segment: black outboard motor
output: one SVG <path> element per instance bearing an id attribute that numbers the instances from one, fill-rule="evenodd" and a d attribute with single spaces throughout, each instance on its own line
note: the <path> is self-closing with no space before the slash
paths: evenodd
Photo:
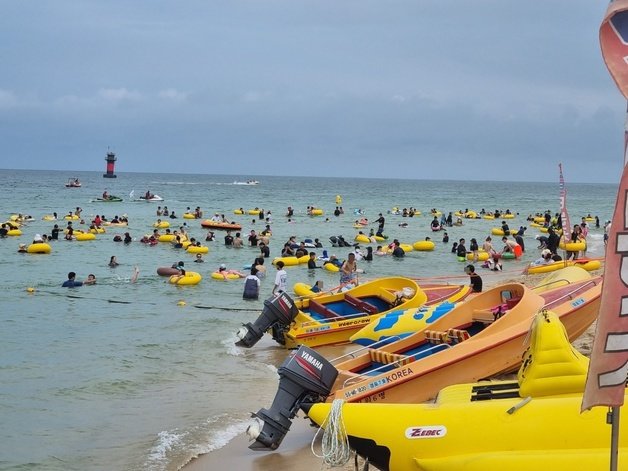
<path id="1" fill-rule="evenodd" d="M 273 337 L 279 344 L 285 344 L 285 340 L 283 336 L 284 329 L 288 328 L 299 312 L 293 300 L 285 293 L 281 293 L 272 299 L 264 301 L 264 308 L 258 318 L 253 324 L 249 323 L 245 324 L 236 334 L 239 339 L 236 343 L 237 346 L 245 347 L 249 348 L 256 344 L 262 337 L 265 331 L 272 327 Z"/>
<path id="2" fill-rule="evenodd" d="M 298 350 L 288 357 L 278 369 L 279 379 L 279 387 L 270 409 L 262 409 L 251 415 L 258 420 L 247 429 L 247 433 L 251 439 L 256 440 L 248 447 L 253 450 L 273 450 L 278 448 L 291 426 L 291 420 L 295 415 L 302 403 L 323 402 L 329 394 L 338 374 L 337 369 L 322 356 L 315 351 L 305 346 L 300 346 Z"/>

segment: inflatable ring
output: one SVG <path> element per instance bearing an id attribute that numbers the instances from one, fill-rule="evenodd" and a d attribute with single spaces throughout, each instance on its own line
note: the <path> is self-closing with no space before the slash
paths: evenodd
<path id="1" fill-rule="evenodd" d="M 593 217 L 585 217 L 584 219 L 586 220 L 584 221 L 591 222 L 595 221 L 595 218 Z"/>
<path id="2" fill-rule="evenodd" d="M 328 271 L 333 272 L 339 272 L 340 268 L 332 263 L 328 262 L 326 263 L 324 263 L 323 268 Z"/>
<path id="3" fill-rule="evenodd" d="M 20 236 L 22 235 L 22 231 L 19 229 L 12 229 L 7 232 L 8 237 L 9 236 Z"/>
<path id="4" fill-rule="evenodd" d="M 161 242 L 171 242 L 175 240 L 175 235 L 173 234 L 163 234 L 158 237 L 158 241 Z"/>
<path id="5" fill-rule="evenodd" d="M 378 242 L 383 242 L 387 240 L 388 238 L 388 236 L 381 236 L 375 235 L 375 240 Z"/>
<path id="6" fill-rule="evenodd" d="M 293 288 L 294 294 L 299 297 L 309 297 L 309 298 L 318 296 L 323 293 L 319 292 L 315 292 L 311 290 L 311 286 L 305 283 L 297 282 Z"/>
<path id="7" fill-rule="evenodd" d="M 189 246 L 185 249 L 188 253 L 199 254 L 205 254 L 209 252 L 209 248 L 206 246 Z"/>
<path id="8" fill-rule="evenodd" d="M 585 251 L 586 249 L 586 242 L 583 241 L 579 242 L 570 242 L 564 243 L 566 242 L 561 241 L 559 245 L 559 248 L 570 252 L 576 252 Z"/>
<path id="9" fill-rule="evenodd" d="M 274 259 L 272 263 L 275 266 L 278 261 L 282 261 L 284 264 L 284 266 L 295 266 L 299 264 L 299 260 L 297 257 L 293 256 L 289 256 L 285 257 L 279 257 Z"/>
<path id="10" fill-rule="evenodd" d="M 544 224 L 545 222 L 545 217 L 543 216 L 535 216 L 533 219 L 533 220 L 535 223 Z"/>
<path id="11" fill-rule="evenodd" d="M 423 240 L 421 241 L 417 241 L 411 246 L 415 249 L 413 250 L 422 251 L 433 251 L 435 247 L 435 243 L 433 241 Z"/>
<path id="12" fill-rule="evenodd" d="M 260 211 L 259 209 L 250 209 L 246 212 L 250 215 L 259 215 Z"/>
<path id="13" fill-rule="evenodd" d="M 67 215 L 63 218 L 66 220 L 79 220 L 80 218 L 79 216 L 75 215 L 69 216 L 71 215 Z"/>
<path id="14" fill-rule="evenodd" d="M 400 244 L 400 248 L 402 248 L 406 254 L 407 253 L 412 252 L 414 249 L 412 245 L 404 243 Z"/>
<path id="15" fill-rule="evenodd" d="M 494 220 L 495 218 L 495 216 L 493 215 L 485 214 L 484 216 L 483 214 L 483 219 L 490 220 Z"/>
<path id="16" fill-rule="evenodd" d="M 168 228 L 170 227 L 170 223 L 167 221 L 162 221 L 160 222 L 155 222 L 153 225 L 153 227 L 158 228 Z"/>
<path id="17" fill-rule="evenodd" d="M 532 227 L 538 228 L 543 227 L 543 225 L 539 223 L 535 222 L 531 222 L 530 225 Z"/>
<path id="18" fill-rule="evenodd" d="M 170 267 L 160 267 L 158 268 L 157 269 L 157 274 L 160 276 L 166 276 L 170 277 L 174 275 L 178 275 L 180 272 L 178 269 Z"/>
<path id="19" fill-rule="evenodd" d="M 196 219 L 196 215 L 192 213 L 184 213 L 183 216 L 183 218 L 188 219 Z"/>
<path id="20" fill-rule="evenodd" d="M 371 241 L 369 237 L 367 235 L 363 234 L 357 234 L 354 240 L 357 242 L 365 243 L 366 244 L 371 243 Z"/>
<path id="21" fill-rule="evenodd" d="M 511 213 L 501 214 L 501 218 L 506 219 L 514 219 L 515 217 L 515 215 Z"/>
<path id="22" fill-rule="evenodd" d="M 44 215 L 42 218 L 42 220 L 49 221 L 53 221 L 57 219 L 53 216 L 55 215 Z"/>
<path id="23" fill-rule="evenodd" d="M 233 213 L 237 215 L 241 215 L 245 214 L 243 210 L 237 209 L 232 211 L 234 212 Z"/>
<path id="24" fill-rule="evenodd" d="M 515 259 L 516 257 L 514 253 L 512 252 L 503 252 L 501 258 L 504 259 Z"/>
<path id="25" fill-rule="evenodd" d="M 202 279 L 202 277 L 199 273 L 195 272 L 186 272 L 186 275 L 172 275 L 169 279 L 169 283 L 177 285 L 195 285 L 199 283 Z"/>
<path id="26" fill-rule="evenodd" d="M 240 276 L 236 274 L 232 273 L 227 273 L 229 274 L 224 275 L 219 272 L 212 272 L 211 275 L 212 278 L 220 281 L 224 281 L 240 279 Z"/>
<path id="27" fill-rule="evenodd" d="M 75 232 L 74 236 L 77 241 L 85 241 L 94 240 L 96 239 L 96 235 L 92 233 L 76 232 Z"/>
<path id="28" fill-rule="evenodd" d="M 49 254 L 51 251 L 51 247 L 49 244 L 45 243 L 32 243 L 34 244 L 30 244 L 27 248 L 27 253 L 34 254 Z"/>
<path id="29" fill-rule="evenodd" d="M 489 253 L 484 251 L 480 251 L 479 253 L 478 251 L 477 261 L 481 261 L 482 262 L 487 261 L 490 257 Z M 466 260 L 473 261 L 474 257 L 472 252 L 468 252 L 466 256 Z"/>
<path id="30" fill-rule="evenodd" d="M 309 254 L 306 254 L 302 256 L 297 258 L 298 262 L 298 264 L 307 264 L 309 260 L 310 259 Z"/>
<path id="31" fill-rule="evenodd" d="M 504 230 L 500 228 L 495 227 L 491 229 L 491 233 L 492 235 L 503 236 L 505 235 Z"/>
<path id="32" fill-rule="evenodd" d="M 103 228 L 92 228 L 94 229 L 89 229 L 89 232 L 95 234 L 101 233 L 105 233 L 105 229 Z"/>
<path id="33" fill-rule="evenodd" d="M 315 216 L 323 215 L 323 210 L 318 208 L 314 208 L 316 209 L 311 209 L 310 215 Z"/>

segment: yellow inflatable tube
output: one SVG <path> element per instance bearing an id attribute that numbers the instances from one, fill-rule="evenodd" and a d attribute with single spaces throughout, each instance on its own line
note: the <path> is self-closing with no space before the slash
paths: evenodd
<path id="1" fill-rule="evenodd" d="M 272 263 L 275 266 L 278 261 L 283 261 L 285 267 L 286 266 L 295 266 L 299 264 L 299 260 L 297 257 L 293 256 L 290 256 L 286 257 L 279 257 L 274 259 Z"/>
<path id="2" fill-rule="evenodd" d="M 511 213 L 507 213 L 509 214 L 503 214 L 502 213 L 501 218 L 506 219 L 514 219 L 515 217 L 515 215 Z"/>
<path id="3" fill-rule="evenodd" d="M 32 243 L 34 244 L 30 244 L 27 248 L 27 253 L 34 254 L 49 254 L 51 251 L 51 247 L 49 244 L 45 243 Z"/>
<path id="4" fill-rule="evenodd" d="M 63 219 L 68 220 L 78 220 L 80 219 L 79 216 L 75 215 L 69 216 L 71 215 L 67 215 L 63 217 L 65 218 Z"/>
<path id="5" fill-rule="evenodd" d="M 259 215 L 260 211 L 259 209 L 250 209 L 247 211 L 249 215 Z"/>
<path id="6" fill-rule="evenodd" d="M 324 262 L 323 268 L 328 271 L 333 272 L 339 272 L 340 268 L 337 266 L 329 262 L 325 263 Z"/>
<path id="7" fill-rule="evenodd" d="M 172 275 L 169 279 L 169 283 L 182 286 L 185 285 L 195 285 L 199 283 L 202 279 L 202 277 L 199 273 L 195 272 L 186 272 L 186 275 Z"/>
<path id="8" fill-rule="evenodd" d="M 85 241 L 94 240 L 96 239 L 96 235 L 92 233 L 76 232 L 75 231 L 74 236 L 77 241 Z"/>
<path id="9" fill-rule="evenodd" d="M 224 275 L 219 272 L 211 272 L 211 277 L 216 280 L 223 281 L 240 279 L 240 276 L 236 274 L 232 273 L 227 273 L 229 274 Z"/>
<path id="10" fill-rule="evenodd" d="M 188 219 L 196 219 L 196 215 L 192 213 L 184 213 L 183 216 L 183 218 Z"/>
<path id="11" fill-rule="evenodd" d="M 42 220 L 49 221 L 53 221 L 57 219 L 53 216 L 55 215 L 44 215 L 42 218 Z"/>
<path id="12" fill-rule="evenodd" d="M 357 234 L 354 240 L 357 242 L 365 243 L 366 244 L 371 243 L 371 241 L 369 237 L 367 235 L 363 234 Z"/>
<path id="13" fill-rule="evenodd" d="M 435 247 L 435 243 L 433 241 L 421 240 L 419 241 L 414 242 L 413 246 L 414 250 L 421 251 L 433 251 Z"/>
<path id="14" fill-rule="evenodd" d="M 186 248 L 187 253 L 198 254 L 205 254 L 209 252 L 209 248 L 206 246 L 191 246 L 191 245 Z"/>
<path id="15" fill-rule="evenodd" d="M 504 231 L 500 228 L 495 227 L 491 229 L 491 233 L 492 235 L 503 236 L 505 235 Z"/>
<path id="16" fill-rule="evenodd" d="M 233 209 L 233 213 L 237 215 L 242 215 L 246 213 L 243 210 L 239 209 L 235 209 L 234 211 Z"/>
<path id="17" fill-rule="evenodd" d="M 406 253 L 411 252 L 414 250 L 413 246 L 409 244 L 405 243 L 401 243 L 400 246 Z"/>
<path id="18" fill-rule="evenodd" d="M 490 257 L 488 252 L 483 251 L 479 251 L 477 261 L 487 261 Z M 473 261 L 473 253 L 469 252 L 468 252 L 466 256 L 467 260 L 472 261 Z"/>
<path id="19" fill-rule="evenodd" d="M 574 252 L 585 251 L 586 249 L 586 242 L 583 241 L 579 242 L 569 242 L 565 243 L 564 241 L 560 241 L 559 248 L 570 252 Z"/>
<path id="20" fill-rule="evenodd" d="M 175 235 L 173 234 L 163 234 L 158 237 L 158 241 L 161 242 L 171 242 L 175 240 Z"/>
<path id="21" fill-rule="evenodd" d="M 170 227 L 170 223 L 167 221 L 162 221 L 160 222 L 155 222 L 153 225 L 153 227 L 158 228 L 168 228 Z"/>
<path id="22" fill-rule="evenodd" d="M 323 215 L 323 210 L 321 209 L 316 208 L 311 210 L 311 215 L 314 216 Z"/>
<path id="23" fill-rule="evenodd" d="M 104 233 L 106 232 L 104 228 L 102 228 L 98 227 L 98 228 L 89 229 L 89 232 L 95 234 Z"/>
<path id="24" fill-rule="evenodd" d="M 22 235 L 22 231 L 19 229 L 12 229 L 7 232 L 8 237 L 9 236 L 20 236 Z"/>

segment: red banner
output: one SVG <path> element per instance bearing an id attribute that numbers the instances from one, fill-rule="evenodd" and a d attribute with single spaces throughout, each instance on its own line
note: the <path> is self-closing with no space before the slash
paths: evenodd
<path id="1" fill-rule="evenodd" d="M 603 286 L 600 309 L 582 406 L 582 411 L 599 405 L 611 406 L 619 406 L 623 404 L 628 370 L 628 205 L 628 167 L 624 167 L 619 189 L 607 246 Z"/>

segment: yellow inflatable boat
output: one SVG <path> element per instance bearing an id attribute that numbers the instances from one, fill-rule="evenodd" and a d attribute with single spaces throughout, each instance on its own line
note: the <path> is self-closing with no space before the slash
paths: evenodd
<path id="1" fill-rule="evenodd" d="M 454 470 L 477 471 L 525 471 L 539 469 L 558 471 L 586 470 L 591 471 L 606 470 L 609 466 L 610 426 L 606 422 L 607 408 L 596 407 L 581 414 L 580 409 L 589 361 L 571 346 L 565 329 L 556 315 L 550 312 L 540 312 L 533 321 L 530 347 L 526 352 L 516 381 L 486 381 L 481 383 L 453 385 L 441 390 L 434 404 L 340 404 L 320 403 L 302 406 L 313 421 L 323 426 L 333 406 L 342 410 L 342 421 L 351 447 L 378 469 L 436 471 Z M 619 437 L 619 463 L 628 463 L 628 421 L 621 421 Z"/>

